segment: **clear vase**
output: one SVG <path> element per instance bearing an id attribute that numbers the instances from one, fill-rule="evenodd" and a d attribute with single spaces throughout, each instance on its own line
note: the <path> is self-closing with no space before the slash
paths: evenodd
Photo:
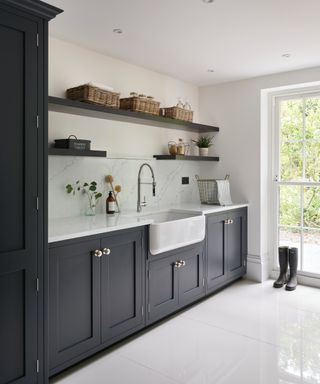
<path id="1" fill-rule="evenodd" d="M 89 205 L 85 213 L 86 216 L 95 216 L 96 212 L 96 206 L 94 205 Z"/>

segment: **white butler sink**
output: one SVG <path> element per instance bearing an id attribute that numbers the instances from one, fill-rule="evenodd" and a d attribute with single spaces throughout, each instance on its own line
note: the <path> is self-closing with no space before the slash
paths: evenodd
<path id="1" fill-rule="evenodd" d="M 182 213 L 169 210 L 167 211 L 156 213 L 152 213 L 145 215 L 140 215 L 141 219 L 149 219 L 154 221 L 149 226 L 149 245 L 151 254 L 154 255 L 203 241 L 205 237 L 205 216 L 198 213 Z"/>

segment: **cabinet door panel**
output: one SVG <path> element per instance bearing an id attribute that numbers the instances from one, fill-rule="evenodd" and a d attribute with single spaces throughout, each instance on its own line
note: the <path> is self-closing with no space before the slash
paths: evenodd
<path id="1" fill-rule="evenodd" d="M 3 355 L 1 352 L 0 375 L 0 383 L 5 383 L 10 382 L 14 379 L 20 378 L 24 376 L 24 345 L 25 329 L 23 320 L 25 308 L 24 301 L 25 279 L 25 275 L 23 271 L 10 272 L 12 273 L 0 274 L 0 304 L 3 309 L 0 316 L 1 334 L 1 347 L 3 350 Z"/>
<path id="2" fill-rule="evenodd" d="M 229 272 L 231 272 L 241 267 L 242 267 L 242 248 L 241 244 L 242 240 L 241 231 L 242 233 L 242 228 L 241 217 L 233 217 L 233 222 L 228 228 L 228 268 Z"/>
<path id="3" fill-rule="evenodd" d="M 99 240 L 92 240 L 50 249 L 49 262 L 50 273 L 49 280 L 50 284 L 49 291 L 49 306 L 50 332 L 49 342 L 50 346 L 50 369 L 100 344 L 100 259 L 92 255 L 92 251 L 99 248 L 100 244 Z"/>
<path id="4" fill-rule="evenodd" d="M 143 324 L 142 306 L 143 304 L 142 292 L 143 286 L 143 273 L 142 234 L 140 231 L 106 237 L 101 240 L 101 249 L 106 248 L 110 249 L 111 253 L 102 257 L 102 270 L 101 291 L 102 313 L 102 341 L 104 342 L 108 340 Z"/>
<path id="5" fill-rule="evenodd" d="M 228 273 L 228 278 L 236 278 L 241 276 L 245 273 L 245 269 L 246 247 L 246 239 L 247 235 L 246 226 L 246 215 L 244 211 L 240 211 L 231 215 L 232 224 L 227 225 L 227 253 Z"/>
<path id="6" fill-rule="evenodd" d="M 225 229 L 224 219 L 220 216 L 208 216 L 207 219 L 207 288 L 209 291 L 213 289 L 217 286 L 223 283 L 226 279 L 226 265 L 225 240 L 224 242 L 225 234 Z"/>
<path id="7" fill-rule="evenodd" d="M 175 262 L 178 260 L 175 255 L 161 260 L 151 261 L 149 265 L 148 292 L 148 312 L 149 310 L 148 318 L 150 322 L 157 320 L 175 311 L 178 307 L 178 270 L 175 266 Z"/>
<path id="8" fill-rule="evenodd" d="M 179 255 L 186 264 L 179 269 L 179 305 L 185 305 L 193 301 L 204 294 L 204 285 L 203 262 L 203 245 L 201 244 Z"/>
<path id="9" fill-rule="evenodd" d="M 37 75 L 38 57 L 35 42 L 38 26 L 35 22 L 5 11 L 0 3 L 0 17 L 1 85 L 2 89 L 0 93 L 1 123 L 0 127 L 2 144 L 0 155 L 0 177 L 3 183 L 0 193 L 1 228 L 0 235 L 0 322 L 1 355 L 0 360 L 0 383 L 37 383 L 36 363 L 37 357 L 37 334 L 38 314 L 36 286 L 38 254 L 38 220 L 36 208 L 37 184 L 38 180 L 37 169 L 37 130 L 35 124 L 38 103 L 37 94 L 38 79 Z M 43 224 L 39 221 L 39 226 Z"/>

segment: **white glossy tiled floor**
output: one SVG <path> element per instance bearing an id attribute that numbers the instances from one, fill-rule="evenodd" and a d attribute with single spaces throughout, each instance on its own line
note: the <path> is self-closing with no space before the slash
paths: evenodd
<path id="1" fill-rule="evenodd" d="M 258 284 L 242 280 L 174 318 L 160 325 L 138 338 L 115 349 L 111 352 L 101 354 L 93 360 L 67 372 L 63 375 L 52 380 L 51 384 L 170 384 L 176 383 L 191 384 L 285 384 L 306 383 L 311 384 L 320 383 L 320 289 L 299 286 L 295 292 L 289 292 L 272 288 L 272 281 Z"/>

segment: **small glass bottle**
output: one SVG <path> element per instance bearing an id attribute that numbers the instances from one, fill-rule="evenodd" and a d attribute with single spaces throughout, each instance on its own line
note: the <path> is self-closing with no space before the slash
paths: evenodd
<path id="1" fill-rule="evenodd" d="M 185 153 L 185 144 L 183 143 L 183 139 L 181 138 L 179 138 L 179 141 L 177 147 L 177 154 L 180 155 L 184 155 Z"/>
<path id="2" fill-rule="evenodd" d="M 109 214 L 114 214 L 116 209 L 116 205 L 115 200 L 113 196 L 112 191 L 110 191 L 107 199 L 106 200 L 106 213 Z"/>

